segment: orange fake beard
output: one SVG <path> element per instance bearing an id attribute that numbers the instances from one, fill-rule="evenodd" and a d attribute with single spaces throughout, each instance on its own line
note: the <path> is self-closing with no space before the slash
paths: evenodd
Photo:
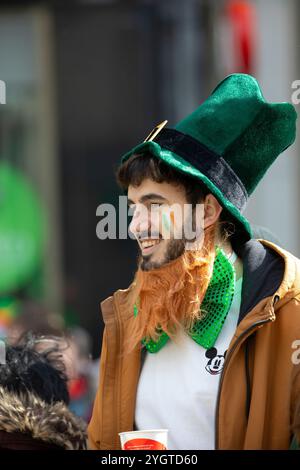
<path id="1" fill-rule="evenodd" d="M 125 351 L 130 352 L 144 339 L 157 341 L 159 337 L 161 328 L 173 340 L 180 327 L 189 332 L 195 322 L 203 317 L 200 307 L 211 279 L 215 257 L 215 227 L 213 226 L 205 230 L 204 240 L 202 248 L 196 251 L 186 251 L 176 259 L 159 268 L 148 271 L 144 271 L 139 268 L 134 279 L 129 297 L 128 308 L 134 311 L 134 305 L 138 306 L 138 314 L 134 320 L 131 335 L 124 347 Z"/>

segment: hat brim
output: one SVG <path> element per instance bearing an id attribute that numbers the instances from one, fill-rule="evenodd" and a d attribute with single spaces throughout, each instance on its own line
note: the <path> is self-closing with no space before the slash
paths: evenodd
<path id="1" fill-rule="evenodd" d="M 134 154 L 150 153 L 157 158 L 163 161 L 168 165 L 180 172 L 202 181 L 217 199 L 224 209 L 226 209 L 241 226 L 245 233 L 247 239 L 252 239 L 252 230 L 249 222 L 233 204 L 226 198 L 224 196 L 222 192 L 204 174 L 187 162 L 181 157 L 172 151 L 164 149 L 157 142 L 149 141 L 148 142 L 144 142 L 138 145 L 125 154 L 122 158 L 122 163 L 129 159 Z"/>

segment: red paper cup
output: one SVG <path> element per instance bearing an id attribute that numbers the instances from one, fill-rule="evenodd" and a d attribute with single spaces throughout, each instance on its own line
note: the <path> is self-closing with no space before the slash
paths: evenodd
<path id="1" fill-rule="evenodd" d="M 122 450 L 167 450 L 167 442 L 168 430 L 164 429 L 157 429 L 155 430 L 144 430 L 125 432 L 119 433 L 120 438 L 121 442 L 121 446 Z"/>

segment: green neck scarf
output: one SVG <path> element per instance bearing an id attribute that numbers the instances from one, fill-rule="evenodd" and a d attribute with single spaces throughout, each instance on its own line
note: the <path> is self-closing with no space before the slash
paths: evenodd
<path id="1" fill-rule="evenodd" d="M 236 275 L 234 267 L 231 263 L 222 249 L 216 245 L 216 255 L 213 268 L 213 273 L 203 301 L 201 305 L 201 309 L 205 314 L 204 318 L 195 323 L 189 333 L 190 337 L 197 343 L 206 349 L 213 347 L 220 333 L 232 303 L 235 287 Z M 143 339 L 142 343 L 150 353 L 157 353 L 167 342 L 170 338 L 165 332 L 158 328 L 160 335 L 159 339 L 156 341 L 151 340 L 147 341 Z M 138 308 L 136 303 L 134 306 L 134 318 L 138 313 Z"/>

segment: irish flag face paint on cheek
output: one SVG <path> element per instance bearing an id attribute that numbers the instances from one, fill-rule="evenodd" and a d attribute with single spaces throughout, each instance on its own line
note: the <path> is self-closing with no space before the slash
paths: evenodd
<path id="1" fill-rule="evenodd" d="M 175 225 L 175 216 L 173 211 L 171 211 L 170 214 L 170 219 L 173 225 L 174 227 Z"/>
<path id="2" fill-rule="evenodd" d="M 171 231 L 173 231 L 174 227 L 175 218 L 174 216 L 174 212 L 172 211 L 167 211 L 162 213 L 162 235 L 164 239 L 170 239 L 171 237 Z"/>
<path id="3" fill-rule="evenodd" d="M 162 218 L 163 222 L 163 226 L 165 230 L 169 231 L 170 229 L 170 218 L 164 213 L 163 212 Z"/>

